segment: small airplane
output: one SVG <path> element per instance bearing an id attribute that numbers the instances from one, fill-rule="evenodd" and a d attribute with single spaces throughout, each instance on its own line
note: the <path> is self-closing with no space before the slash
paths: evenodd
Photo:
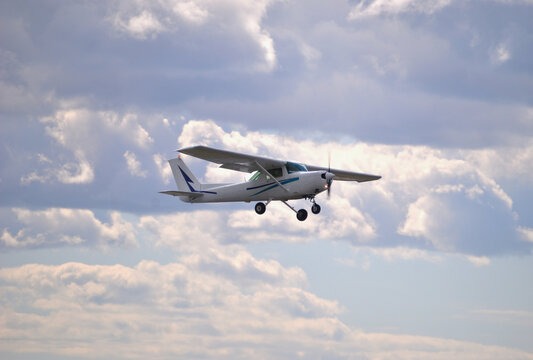
<path id="1" fill-rule="evenodd" d="M 178 197 L 183 201 L 189 203 L 246 202 L 256 202 L 254 211 L 258 214 L 264 214 L 269 203 L 273 201 L 281 201 L 296 213 L 298 221 L 305 221 L 309 213 L 304 209 L 297 210 L 286 201 L 298 199 L 307 199 L 312 203 L 311 210 L 314 215 L 320 213 L 321 207 L 315 201 L 315 196 L 326 190 L 329 197 L 333 180 L 362 182 L 378 180 L 381 176 L 328 168 L 240 153 L 203 146 L 193 146 L 176 150 L 181 154 L 185 154 L 201 159 L 219 164 L 221 168 L 244 172 L 253 173 L 249 180 L 241 183 L 225 184 L 201 184 L 181 158 L 180 154 L 177 158 L 168 160 L 179 191 L 161 191 L 160 193 Z"/>

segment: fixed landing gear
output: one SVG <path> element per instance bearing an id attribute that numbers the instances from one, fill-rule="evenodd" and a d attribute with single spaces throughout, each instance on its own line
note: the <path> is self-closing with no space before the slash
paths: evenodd
<path id="1" fill-rule="evenodd" d="M 318 214 L 320 213 L 321 209 L 320 205 L 319 205 L 315 203 L 314 202 L 311 208 L 312 213 L 314 214 Z"/>
<path id="2" fill-rule="evenodd" d="M 260 215 L 265 213 L 266 209 L 266 205 L 264 203 L 260 202 L 258 202 L 255 206 L 255 212 Z"/>
<path id="3" fill-rule="evenodd" d="M 292 210 L 296 213 L 296 216 L 299 221 L 304 221 L 308 218 L 308 214 L 307 210 L 303 209 L 296 210 L 293 206 L 289 205 L 287 202 L 282 200 L 283 203 Z M 255 204 L 255 212 L 260 215 L 265 213 L 266 212 L 266 208 L 270 201 L 266 203 L 266 204 L 262 202 L 259 202 Z M 321 206 L 315 203 L 314 198 L 312 198 L 311 201 L 313 205 L 311 207 L 311 212 L 314 214 L 319 214 L 321 211 Z"/>
<path id="4" fill-rule="evenodd" d="M 305 221 L 307 219 L 308 213 L 305 209 L 301 209 L 296 212 L 297 218 L 300 221 Z"/>

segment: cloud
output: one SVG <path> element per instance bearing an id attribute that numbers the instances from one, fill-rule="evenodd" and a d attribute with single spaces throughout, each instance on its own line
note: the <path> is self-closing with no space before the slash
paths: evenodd
<path id="1" fill-rule="evenodd" d="M 489 258 L 484 256 L 479 257 L 473 256 L 468 256 L 467 259 L 473 264 L 478 267 L 491 265 L 490 264 L 491 262 Z"/>
<path id="2" fill-rule="evenodd" d="M 302 223 L 298 222 L 290 210 L 279 204 L 270 204 L 265 215 L 257 216 L 251 207 L 237 210 L 233 204 L 230 210 L 203 209 L 161 196 L 157 191 L 175 186 L 166 160 L 175 154 L 163 155 L 154 151 L 155 140 L 169 133 L 167 125 L 160 120 L 140 121 L 138 116 L 82 111 L 73 111 L 71 116 L 62 115 L 46 124 L 60 148 L 76 152 L 79 148 L 91 163 L 94 178 L 88 190 L 97 194 L 89 199 L 78 199 L 77 208 L 85 208 L 96 202 L 112 211 L 138 212 L 149 204 L 153 209 L 183 209 L 183 213 L 159 217 L 144 213 L 138 215 L 141 227 L 153 234 L 158 244 L 171 247 L 181 246 L 183 237 L 207 237 L 218 243 L 253 243 L 271 241 L 306 242 L 310 239 L 341 240 L 356 246 L 386 247 L 408 246 L 424 250 L 455 253 L 481 257 L 510 253 L 530 253 L 530 243 L 521 229 L 530 225 L 523 222 L 522 198 L 515 209 L 514 189 L 528 189 L 530 174 L 527 166 L 533 153 L 532 143 L 527 142 L 496 150 L 488 149 L 460 150 L 409 145 L 388 145 L 359 142 L 348 139 L 343 143 L 258 131 L 248 131 L 243 127 L 228 129 L 213 120 L 191 120 L 185 123 L 177 135 L 178 147 L 203 144 L 236 151 L 327 166 L 328 152 L 332 154 L 332 167 L 383 175 L 383 180 L 364 184 L 334 183 L 331 200 L 326 203 L 324 195 L 317 198 L 324 211 Z M 34 187 L 29 185 L 41 179 L 42 187 L 57 180 L 58 173 L 50 154 L 39 153 L 34 157 L 33 170 L 22 177 L 22 184 L 30 194 Z M 242 182 L 248 174 L 228 171 L 187 156 L 186 160 L 204 183 Z M 57 187 L 35 195 L 37 199 L 52 199 L 43 202 L 45 207 L 68 207 L 68 189 Z M 190 225 L 204 223 L 209 219 L 210 229 Z M 304 201 L 294 202 L 296 208 L 309 207 Z M 178 231 L 181 227 L 189 229 L 187 233 Z M 511 180 L 514 187 L 507 191 Z"/>
<path id="3" fill-rule="evenodd" d="M 440 0 L 436 1 L 426 0 L 372 0 L 370 1 L 361 1 L 353 8 L 349 15 L 349 19 L 354 20 L 370 17 L 379 16 L 383 14 L 388 15 L 395 15 L 406 12 L 410 12 L 431 14 L 449 5 L 453 0 Z"/>
<path id="4" fill-rule="evenodd" d="M 135 115 L 130 113 L 122 116 L 114 112 L 95 112 L 85 108 L 70 108 L 62 110 L 58 110 L 54 115 L 41 118 L 41 123 L 45 125 L 45 132 L 50 137 L 62 148 L 71 153 L 66 156 L 72 156 L 78 162 L 66 162 L 58 168 L 49 161 L 41 161 L 48 158 L 40 153 L 39 158 L 40 165 L 45 167 L 42 171 L 34 171 L 22 176 L 20 181 L 24 185 L 28 185 L 34 182 L 48 183 L 57 181 L 64 184 L 86 184 L 94 181 L 94 167 L 96 162 L 109 154 L 103 154 L 103 149 L 115 146 L 118 137 L 123 144 L 129 144 L 141 149 L 145 149 L 153 143 L 153 139 L 144 127 L 140 125 Z M 146 173 L 140 169 L 140 164 L 134 154 L 130 151 L 126 151 L 123 155 L 127 162 L 128 169 L 135 176 L 144 177 Z"/>
<path id="5" fill-rule="evenodd" d="M 165 184 L 169 184 L 172 178 L 173 178 L 172 175 L 171 170 L 166 159 L 165 158 L 162 154 L 154 154 L 153 156 L 153 160 L 157 167 L 158 173 L 160 174 L 161 178 Z"/>
<path id="6" fill-rule="evenodd" d="M 455 1 L 451 0 L 438 0 L 434 1 L 428 0 L 362 0 L 350 11 L 348 18 L 351 20 L 356 20 L 386 15 L 398 15 L 404 13 L 420 13 L 430 15 L 443 9 L 451 5 Z M 492 0 L 493 2 L 508 5 L 524 4 L 531 5 L 531 0 Z"/>
<path id="7" fill-rule="evenodd" d="M 69 162 L 65 163 L 58 168 L 49 167 L 41 172 L 34 171 L 20 178 L 20 183 L 23 185 L 29 185 L 34 182 L 47 183 L 58 181 L 63 184 L 84 184 L 91 183 L 94 179 L 94 170 L 82 151 L 74 151 L 73 155 L 77 162 Z"/>
<path id="8" fill-rule="evenodd" d="M 196 3 L 192 1 L 186 1 L 184 2 L 179 2 L 175 4 L 173 9 L 175 13 L 182 17 L 186 21 L 191 22 L 189 23 L 200 25 L 204 23 L 207 19 L 210 13 L 205 9 L 201 7 Z"/>
<path id="9" fill-rule="evenodd" d="M 493 276 L 519 280 L 533 246 L 530 216 L 533 152 L 530 1 L 345 1 L 311 2 L 219 0 L 115 0 L 111 2 L 0 2 L 0 158 L 0 249 L 8 264 L 22 264 L 46 253 L 54 264 L 73 255 L 96 262 L 127 261 L 129 265 L 106 266 L 71 263 L 49 266 L 33 264 L 0 269 L 0 319 L 2 334 L 0 357 L 106 357 L 224 358 L 531 358 L 531 354 L 500 347 L 401 333 L 432 334 L 532 349 L 526 335 L 532 329 L 518 319 L 530 319 L 530 309 L 514 309 L 521 282 L 476 282 L 502 286 L 500 309 L 474 305 L 485 301 L 481 290 L 432 298 L 427 289 L 413 296 L 406 286 L 388 309 L 401 315 L 382 320 L 392 333 L 372 333 L 380 316 L 368 315 L 369 323 L 358 323 L 361 298 L 376 303 L 374 275 L 391 285 L 390 270 L 402 281 L 401 271 L 431 270 L 414 280 L 425 280 L 452 268 L 480 279 Z M 330 201 L 319 197 L 323 212 L 301 224 L 284 204 L 271 203 L 265 215 L 256 216 L 252 204 L 191 205 L 157 193 L 175 187 L 166 159 L 175 156 L 176 147 L 200 143 L 255 154 L 325 165 L 332 152 L 332 166 L 384 175 L 380 181 L 366 184 L 335 183 Z M 204 182 L 241 181 L 246 174 L 226 171 L 192 158 L 185 159 Z M 362 286 L 331 288 L 332 252 L 352 275 L 367 269 Z M 461 332 L 451 330 L 448 314 L 466 303 L 482 311 L 460 324 Z M 443 288 L 468 288 L 469 284 L 444 276 Z M 430 327 L 419 321 L 425 311 L 431 311 Z M 305 241 L 308 258 L 296 250 Z M 308 208 L 310 203 L 294 201 L 293 206 Z M 159 261 L 129 261 L 154 256 Z M 303 264 L 313 279 L 293 263 Z M 309 261 L 315 255 L 324 269 Z M 455 308 L 438 318 L 449 304 Z M 381 266 L 370 268 L 375 258 Z"/>
<path id="10" fill-rule="evenodd" d="M 529 246 L 519 238 L 517 215 L 513 209 L 513 200 L 497 181 L 482 170 L 494 168 L 492 164 L 503 162 L 506 155 L 475 150 L 467 151 L 440 150 L 421 146 L 388 146 L 376 144 L 354 143 L 345 144 L 321 143 L 274 135 L 262 137 L 260 133 L 252 132 L 227 131 L 212 121 L 191 121 L 186 124 L 178 140 L 181 145 L 203 144 L 280 158 L 294 159 L 313 164 L 321 164 L 324 160 L 322 154 L 333 153 L 334 167 L 379 174 L 384 178 L 378 182 L 358 185 L 335 182 L 333 200 L 327 203 L 328 212 L 301 224 L 293 224 L 282 208 L 269 210 L 265 216 L 259 217 L 251 211 L 238 211 L 229 215 L 227 223 L 234 231 L 234 238 L 240 241 L 250 241 L 245 231 L 252 232 L 254 241 L 270 239 L 301 241 L 308 235 L 326 239 L 344 239 L 356 245 L 389 246 L 394 243 L 398 244 L 398 235 L 421 240 L 416 246 L 425 249 L 482 256 L 518 251 L 529 251 Z M 517 162 L 505 176 L 515 176 L 523 171 L 525 162 Z M 209 167 L 209 180 L 216 183 L 225 178 Z M 478 159 L 483 160 L 483 167 L 478 167 Z M 275 230 L 262 232 L 265 226 Z M 274 229 L 285 229 L 279 233 Z"/>
<path id="11" fill-rule="evenodd" d="M 251 2 L 253 3 L 229 0 L 220 2 L 202 1 L 162 1 L 158 2 L 142 1 L 132 4 L 131 2 L 123 1 L 118 2 L 118 11 L 111 16 L 114 28 L 140 40 L 153 39 L 163 33 L 170 33 L 175 34 L 186 33 L 190 36 L 206 40 L 205 35 L 211 34 L 215 43 L 219 42 L 230 43 L 237 41 L 250 41 L 254 44 L 255 52 L 260 54 L 261 59 L 251 66 L 248 70 L 267 72 L 274 70 L 277 64 L 277 57 L 272 37 L 264 28 L 261 23 L 268 7 L 273 2 L 268 0 Z M 226 28 L 224 33 L 220 32 L 220 28 Z"/>
<path id="12" fill-rule="evenodd" d="M 126 160 L 127 166 L 130 172 L 133 176 L 143 177 L 147 177 L 147 172 L 141 168 L 141 164 L 137 159 L 136 155 L 130 151 L 126 151 L 123 155 L 125 160 Z"/>
<path id="13" fill-rule="evenodd" d="M 157 347 L 160 358 L 187 357 L 249 358 L 250 354 L 266 358 L 325 357 L 383 357 L 392 354 L 399 359 L 418 357 L 441 359 L 450 357 L 491 359 L 496 358 L 531 358 L 530 354 L 506 348 L 437 338 L 381 333 L 369 333 L 349 327 L 338 319 L 341 309 L 335 301 L 323 299 L 305 289 L 301 282 L 301 273 L 281 266 L 275 262 L 269 265 L 253 265 L 254 272 L 266 276 L 253 276 L 248 283 L 238 283 L 241 274 L 217 270 L 228 267 L 235 270 L 235 263 L 250 264 L 256 261 L 248 254 L 239 256 L 235 259 L 206 252 L 205 257 L 218 264 L 215 268 L 202 262 L 186 260 L 165 265 L 150 261 L 143 261 L 133 267 L 121 265 L 108 266 L 73 263 L 51 266 L 31 264 L 13 268 L 0 268 L 0 288 L 3 294 L 2 315 L 4 338 L 18 338 L 17 343 L 3 342 L 3 352 L 11 354 L 51 352 L 57 356 L 94 357 L 96 348 L 98 358 L 120 354 L 125 357 L 149 357 Z M 272 273 L 272 264 L 277 270 Z M 202 347 L 196 344 L 201 339 Z"/>
<path id="14" fill-rule="evenodd" d="M 117 212 L 111 212 L 109 222 L 105 223 L 96 218 L 92 210 L 78 209 L 52 208 L 41 210 L 33 210 L 16 208 L 11 210 L 11 214 L 5 214 L 8 218 L 14 215 L 16 220 L 3 225 L 0 246 L 5 249 L 34 248 L 68 246 L 77 246 L 105 248 L 111 246 L 133 247 L 137 245 L 136 234 L 134 226 L 126 220 Z M 13 230 L 14 226 L 19 230 Z"/>
<path id="15" fill-rule="evenodd" d="M 508 47 L 505 43 L 501 43 L 495 47 L 491 52 L 490 57 L 492 63 L 496 65 L 500 65 L 508 61 L 512 58 L 512 55 L 509 48 Z"/>
<path id="16" fill-rule="evenodd" d="M 139 39 L 145 39 L 150 36 L 150 35 L 154 37 L 158 34 L 165 30 L 163 26 L 154 15 L 149 12 L 145 10 L 138 15 L 134 16 L 130 18 L 125 22 L 117 18 L 115 23 L 117 27 L 122 29 L 133 36 Z"/>
<path id="17" fill-rule="evenodd" d="M 533 228 L 521 227 L 519 227 L 518 230 L 519 233 L 522 238 L 527 241 L 533 243 Z"/>
<path id="18" fill-rule="evenodd" d="M 329 5 L 289 3 L 275 1 L 246 3 L 234 1 L 208 2 L 172 1 L 116 1 L 110 5 L 101 3 L 48 6 L 48 16 L 41 16 L 41 21 L 50 25 L 45 33 L 19 25 L 26 20 L 35 21 L 31 12 L 22 6 L 12 8 L 13 17 L 4 19 L 5 48 L 8 76 L 4 78 L 7 105 L 28 118 L 37 118 L 57 112 L 56 101 L 77 99 L 86 108 L 112 111 L 122 115 L 138 108 L 140 116 L 162 115 L 166 117 L 186 114 L 190 118 L 210 118 L 228 123 L 239 122 L 251 129 L 328 132 L 334 136 L 346 135 L 373 142 L 424 144 L 432 146 L 484 147 L 521 141 L 531 134 L 531 121 L 524 114 L 528 109 L 527 94 L 531 93 L 531 78 L 527 66 L 530 52 L 527 20 L 520 16 L 523 3 L 493 2 L 486 6 L 476 2 L 452 3 L 435 12 L 430 21 L 416 22 L 425 13 L 406 11 L 414 15 L 395 19 L 376 17 L 356 24 L 345 22 L 351 5 L 339 1 Z M 116 18 L 124 23 L 148 13 L 162 25 L 162 31 L 147 30 L 143 41 L 115 23 Z M 401 2 L 363 2 L 363 9 L 378 4 L 426 10 L 431 2 L 405 1 Z M 490 55 L 502 43 L 512 56 L 503 66 L 491 66 Z M 468 46 L 474 32 L 480 40 L 475 48 Z M 336 126 L 325 126 L 324 118 Z M 92 48 L 79 45 L 93 43 Z M 34 7 L 36 13 L 45 13 Z"/>

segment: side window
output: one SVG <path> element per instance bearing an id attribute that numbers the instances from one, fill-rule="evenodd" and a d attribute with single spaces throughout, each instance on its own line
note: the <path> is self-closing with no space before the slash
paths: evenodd
<path id="1" fill-rule="evenodd" d="M 277 178 L 277 177 L 281 177 L 283 174 L 282 169 L 280 168 L 274 168 L 267 171 L 274 177 Z"/>
<path id="2" fill-rule="evenodd" d="M 263 178 L 264 178 L 263 174 L 261 172 L 257 171 L 253 173 L 249 181 L 258 181 L 262 179 Z"/>

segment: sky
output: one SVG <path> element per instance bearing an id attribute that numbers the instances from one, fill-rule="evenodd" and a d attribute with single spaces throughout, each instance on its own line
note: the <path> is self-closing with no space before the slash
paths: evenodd
<path id="1" fill-rule="evenodd" d="M 533 2 L 528 0 L 417 0 L 319 1 L 265 0 L 49 1 L 0 1 L 0 357 L 8 359 L 192 358 L 197 359 L 533 359 L 533 209 Z M 366 183 L 333 182 L 331 198 L 316 197 L 323 211 L 301 223 L 284 204 L 271 203 L 263 216 L 255 215 L 253 203 L 186 204 L 157 192 L 177 189 L 166 160 L 176 156 L 177 148 L 201 144 L 239 152 L 327 166 L 382 175 L 382 180 Z M 184 155 L 184 159 L 203 182 L 239 182 L 246 176 L 213 165 Z M 308 201 L 293 201 L 295 207 L 309 207 Z"/>

